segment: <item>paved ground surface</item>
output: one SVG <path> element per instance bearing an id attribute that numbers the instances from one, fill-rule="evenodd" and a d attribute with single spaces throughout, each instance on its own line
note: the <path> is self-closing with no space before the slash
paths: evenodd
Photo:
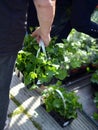
<path id="1" fill-rule="evenodd" d="M 14 73 L 11 85 L 10 95 L 11 99 L 9 107 L 9 109 L 8 113 L 10 117 L 10 130 L 98 130 L 98 127 L 86 116 L 84 116 L 84 114 L 80 112 L 78 112 L 78 118 L 74 120 L 71 124 L 66 127 L 62 128 L 45 110 L 41 107 L 40 99 L 40 95 L 35 91 L 29 91 Z"/>

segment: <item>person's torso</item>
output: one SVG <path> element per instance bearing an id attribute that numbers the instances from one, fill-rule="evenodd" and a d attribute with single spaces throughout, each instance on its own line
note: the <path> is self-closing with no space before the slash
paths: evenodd
<path id="1" fill-rule="evenodd" d="M 26 18 L 27 2 L 29 0 L 0 0 L 0 51 L 1 49 L 0 54 L 4 49 L 4 53 L 6 50 L 6 52 L 12 48 L 12 49 L 16 47 L 14 46 L 18 46 L 15 48 L 17 49 L 20 44 L 23 44 L 18 42 L 22 42 L 25 32 L 25 24 Z"/>

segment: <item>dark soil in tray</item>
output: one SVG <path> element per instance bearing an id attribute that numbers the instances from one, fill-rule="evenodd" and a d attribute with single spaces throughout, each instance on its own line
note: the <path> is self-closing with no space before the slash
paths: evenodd
<path id="1" fill-rule="evenodd" d="M 96 83 L 91 82 L 91 87 L 94 92 L 98 92 L 98 84 Z"/>

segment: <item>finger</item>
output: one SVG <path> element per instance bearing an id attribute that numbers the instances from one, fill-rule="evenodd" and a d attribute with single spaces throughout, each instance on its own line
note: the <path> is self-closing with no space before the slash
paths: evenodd
<path id="1" fill-rule="evenodd" d="M 36 37 L 37 35 L 36 31 L 35 33 L 34 31 L 31 35 L 32 37 Z"/>

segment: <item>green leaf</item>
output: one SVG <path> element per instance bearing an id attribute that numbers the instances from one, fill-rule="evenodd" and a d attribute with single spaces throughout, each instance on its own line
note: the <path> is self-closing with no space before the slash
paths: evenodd
<path id="1" fill-rule="evenodd" d="M 39 87 L 35 84 L 33 84 L 29 89 L 29 90 L 33 90 Z"/>
<path id="2" fill-rule="evenodd" d="M 37 74 L 34 72 L 30 72 L 29 76 L 31 80 L 32 79 L 36 79 L 37 78 Z"/>
<path id="3" fill-rule="evenodd" d="M 63 104 L 61 99 L 57 100 L 59 99 L 55 99 L 53 102 L 53 106 L 56 108 L 61 108 L 59 107 Z"/>
<path id="4" fill-rule="evenodd" d="M 93 118 L 94 116 L 94 119 L 98 120 L 98 113 L 94 113 Z"/>
<path id="5" fill-rule="evenodd" d="M 61 80 L 62 80 L 68 76 L 68 72 L 64 69 L 60 69 L 60 67 L 57 72 L 59 73 L 56 75 L 56 78 L 60 79 Z"/>

